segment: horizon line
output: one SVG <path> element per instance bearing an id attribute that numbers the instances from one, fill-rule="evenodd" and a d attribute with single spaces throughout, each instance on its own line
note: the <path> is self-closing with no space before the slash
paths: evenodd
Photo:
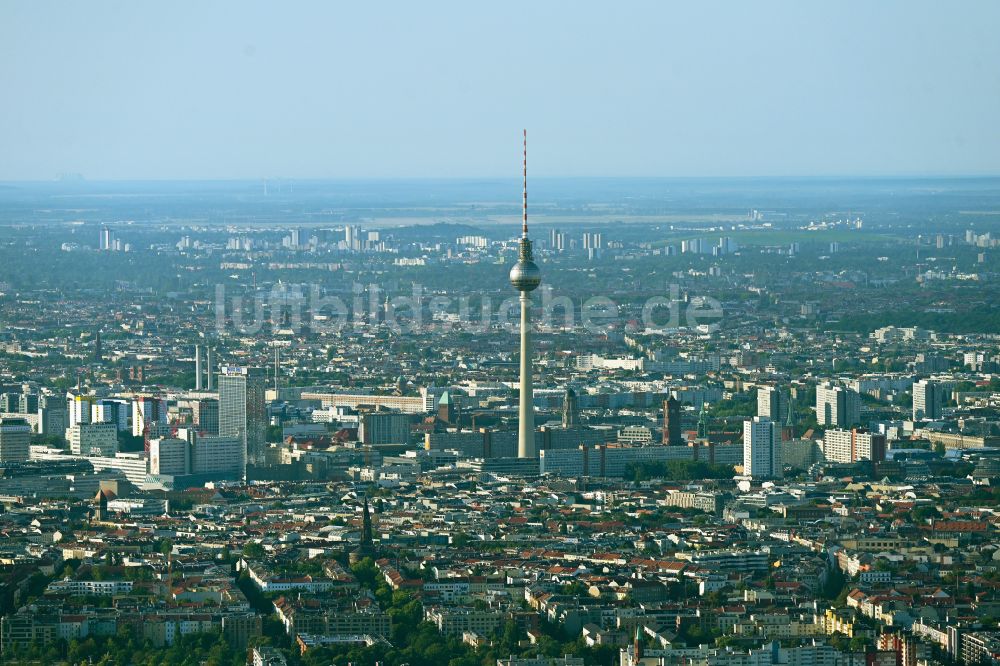
<path id="1" fill-rule="evenodd" d="M 103 178 L 90 179 L 82 177 L 59 177 L 48 179 L 0 179 L 0 185 L 68 185 L 145 183 L 158 184 L 183 183 L 253 183 L 276 182 L 326 183 L 339 182 L 473 182 L 519 180 L 519 176 L 320 176 L 215 177 Z M 577 180 L 581 181 L 608 180 L 742 181 L 785 180 L 891 180 L 895 179 L 932 180 L 1000 179 L 1000 172 L 987 173 L 924 173 L 840 174 L 772 175 L 555 175 L 533 176 L 538 180 Z"/>

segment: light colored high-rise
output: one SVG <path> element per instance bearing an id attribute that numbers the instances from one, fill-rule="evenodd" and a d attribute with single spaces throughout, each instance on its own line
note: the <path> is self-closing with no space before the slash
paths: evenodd
<path id="1" fill-rule="evenodd" d="M 842 429 L 829 429 L 824 432 L 823 447 L 824 456 L 828 461 L 842 463 L 851 463 L 868 460 L 880 462 L 885 460 L 886 446 L 886 435 L 874 433 L 854 428 L 850 430 Z"/>
<path id="2" fill-rule="evenodd" d="M 265 396 L 267 375 L 265 369 L 231 366 L 223 366 L 218 376 L 219 406 L 219 436 L 242 436 L 247 462 L 260 464 L 264 460 L 266 441 L 266 413 Z"/>
<path id="3" fill-rule="evenodd" d="M 78 394 L 73 392 L 68 392 L 66 404 L 68 415 L 68 427 L 83 423 L 90 423 L 92 415 L 92 406 L 96 400 L 96 396 Z"/>
<path id="4" fill-rule="evenodd" d="M 176 435 L 190 443 L 190 473 L 210 476 L 214 478 L 241 478 L 245 476 L 246 466 L 245 451 L 242 438 L 238 436 L 208 436 L 191 429 L 179 429 Z"/>
<path id="5" fill-rule="evenodd" d="M 941 415 L 942 390 L 939 384 L 930 380 L 921 380 L 913 384 L 912 403 L 912 416 L 915 421 L 940 419 Z"/>
<path id="6" fill-rule="evenodd" d="M 91 456 L 113 457 L 118 451 L 117 426 L 113 423 L 80 423 L 67 429 L 65 437 L 69 444 L 71 452 L 76 455 Z"/>
<path id="7" fill-rule="evenodd" d="M 743 422 L 743 458 L 744 474 L 756 478 L 776 478 L 782 476 L 782 466 L 777 425 L 768 418 L 758 416 Z"/>
<path id="8" fill-rule="evenodd" d="M 127 400 L 103 398 L 93 403 L 91 410 L 91 417 L 90 422 L 95 423 L 114 423 L 119 431 L 127 431 L 129 428 L 130 404 Z"/>
<path id="9" fill-rule="evenodd" d="M 150 441 L 149 446 L 149 474 L 156 476 L 182 476 L 190 473 L 190 446 L 186 440 L 178 438 L 158 438 Z"/>
<path id="10" fill-rule="evenodd" d="M 527 213 L 526 139 L 526 129 L 524 135 L 523 172 L 524 187 L 523 191 L 522 232 L 519 248 L 519 260 L 511 269 L 509 276 L 512 286 L 520 292 L 521 319 L 520 326 L 520 386 L 519 407 L 518 458 L 537 458 L 537 452 L 535 447 L 532 379 L 532 366 L 530 336 L 530 316 L 531 300 L 530 293 L 539 286 L 541 280 L 539 267 L 533 261 L 531 242 L 528 237 Z"/>
<path id="11" fill-rule="evenodd" d="M 778 387 L 770 386 L 760 386 L 757 390 L 757 415 L 768 418 L 777 423 L 784 423 L 787 418 L 788 412 L 788 402 L 786 396 L 782 393 Z"/>
<path id="12" fill-rule="evenodd" d="M 30 454 L 30 442 L 32 430 L 26 419 L 13 418 L 0 419 L 0 463 L 28 461 Z"/>
<path id="13" fill-rule="evenodd" d="M 860 423 L 860 397 L 857 392 L 846 387 L 826 382 L 818 385 L 816 391 L 816 416 L 818 425 L 848 427 Z"/>
<path id="14" fill-rule="evenodd" d="M 150 424 L 155 423 L 166 424 L 168 414 L 166 401 L 156 397 L 139 397 L 133 401 L 132 412 L 132 435 L 136 437 L 144 436 Z"/>

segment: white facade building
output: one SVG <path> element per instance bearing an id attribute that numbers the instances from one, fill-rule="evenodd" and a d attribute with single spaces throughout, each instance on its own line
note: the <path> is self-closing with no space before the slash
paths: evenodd
<path id="1" fill-rule="evenodd" d="M 744 474 L 757 478 L 773 478 L 782 476 L 782 466 L 777 425 L 768 418 L 760 416 L 744 421 L 743 434 L 743 458 Z"/>

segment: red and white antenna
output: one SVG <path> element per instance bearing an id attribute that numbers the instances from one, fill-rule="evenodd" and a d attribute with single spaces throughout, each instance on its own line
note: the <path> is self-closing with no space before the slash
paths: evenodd
<path id="1" fill-rule="evenodd" d="M 526 147 L 526 128 L 523 131 L 523 216 L 522 237 L 526 239 L 528 235 L 527 218 L 527 191 L 526 156 L 527 152 Z"/>

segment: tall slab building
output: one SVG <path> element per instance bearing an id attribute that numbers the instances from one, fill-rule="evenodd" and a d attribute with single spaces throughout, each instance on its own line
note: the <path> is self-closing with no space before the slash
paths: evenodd
<path id="1" fill-rule="evenodd" d="M 218 431 L 220 436 L 238 436 L 243 438 L 248 463 L 262 463 L 265 454 L 267 425 L 265 395 L 267 375 L 263 368 L 251 368 L 239 366 L 221 366 L 218 378 L 219 406 L 219 420 Z"/>

